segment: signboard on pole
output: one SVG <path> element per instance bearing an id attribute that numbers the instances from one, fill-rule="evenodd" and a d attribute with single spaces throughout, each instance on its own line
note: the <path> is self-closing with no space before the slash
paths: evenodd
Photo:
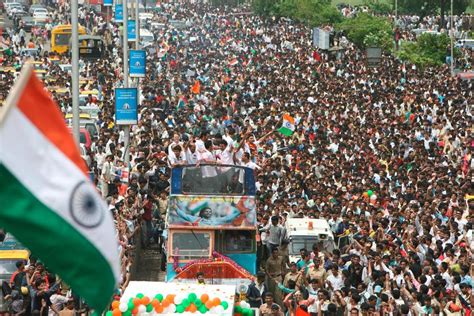
<path id="1" fill-rule="evenodd" d="M 128 41 L 135 41 L 136 39 L 136 21 L 134 20 L 128 20 L 127 26 L 128 34 Z"/>
<path id="2" fill-rule="evenodd" d="M 130 77 L 138 78 L 142 78 L 145 77 L 146 71 L 146 51 L 144 50 L 130 50 L 130 56 L 129 60 L 130 62 L 129 67 L 129 71 Z"/>
<path id="3" fill-rule="evenodd" d="M 377 47 L 368 47 L 366 50 L 367 59 L 367 63 L 368 67 L 372 67 L 371 68 L 380 66 L 382 61 L 382 49 Z"/>
<path id="4" fill-rule="evenodd" d="M 330 38 L 330 34 L 329 32 L 319 28 L 313 28 L 313 46 L 321 49 L 326 50 L 330 48 L 329 44 Z"/>
<path id="5" fill-rule="evenodd" d="M 103 0 L 103 5 L 106 6 L 113 6 L 113 0 Z"/>
<path id="6" fill-rule="evenodd" d="M 137 98 L 137 88 L 115 88 L 115 117 L 117 125 L 132 125 L 137 124 L 138 118 L 138 113 L 137 109 L 138 105 Z"/>
<path id="7" fill-rule="evenodd" d="M 115 7 L 115 23 L 123 23 L 123 5 L 121 4 L 116 4 Z"/>

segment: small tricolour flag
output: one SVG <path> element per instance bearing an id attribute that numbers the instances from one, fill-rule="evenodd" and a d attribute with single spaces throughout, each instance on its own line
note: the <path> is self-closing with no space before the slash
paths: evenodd
<path id="1" fill-rule="evenodd" d="M 184 108 L 185 108 L 185 107 L 187 103 L 187 101 L 185 97 L 180 97 L 178 103 L 177 107 L 175 108 L 178 110 Z"/>
<path id="2" fill-rule="evenodd" d="M 0 113 L 0 226 L 10 232 L 34 254 L 40 258 L 53 272 L 61 276 L 64 281 L 94 309 L 101 311 L 109 304 L 120 274 L 118 248 L 112 215 L 108 212 L 106 205 L 88 178 L 86 166 L 57 106 L 46 91 L 30 65 L 26 65 Z"/>
<path id="3" fill-rule="evenodd" d="M 282 126 L 278 129 L 278 133 L 279 132 L 286 136 L 291 136 L 293 133 L 295 129 L 295 122 L 294 118 L 287 114 L 284 114 L 283 117 L 283 122 Z"/>
<path id="4" fill-rule="evenodd" d="M 229 66 L 234 66 L 238 64 L 239 62 L 237 58 L 233 58 L 229 63 Z"/>

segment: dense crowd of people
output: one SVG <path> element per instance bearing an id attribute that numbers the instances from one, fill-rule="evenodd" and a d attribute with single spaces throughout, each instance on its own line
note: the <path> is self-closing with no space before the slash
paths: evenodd
<path id="1" fill-rule="evenodd" d="M 132 127 L 129 173 L 124 162 L 124 130 L 114 123 L 114 88 L 123 85 L 120 27 L 82 8 L 81 21 L 106 39 L 106 57 L 93 62 L 82 62 L 81 77 L 92 78 L 81 85 L 81 90 L 99 90 L 98 96 L 86 103 L 100 106 L 98 135 L 93 138 L 89 152 L 91 173 L 114 215 L 122 260 L 122 290 L 128 285 L 136 239 L 140 231 L 145 246 L 158 239 L 166 215 L 170 168 L 180 164 L 212 163 L 235 164 L 254 168 L 257 182 L 257 216 L 260 234 L 258 267 L 259 271 L 247 294 L 248 302 L 264 315 L 295 315 L 300 309 L 312 315 L 469 315 L 472 309 L 473 263 L 473 131 L 472 126 L 473 84 L 450 76 L 448 66 L 421 70 L 387 55 L 378 68 L 368 68 L 362 51 L 349 43 L 339 58 L 311 47 L 311 31 L 304 25 L 284 19 L 265 19 L 258 16 L 238 13 L 238 9 L 209 8 L 206 4 L 181 4 L 161 3 L 158 16 L 186 21 L 186 28 L 167 27 L 155 31 L 155 42 L 148 48 L 146 77 L 140 81 L 141 93 L 138 124 Z M 301 259 L 289 263 L 286 238 L 274 238 L 283 234 L 285 220 L 292 217 L 320 218 L 328 221 L 341 247 L 331 252 L 316 247 L 301 250 Z M 62 295 L 51 274 L 41 278 L 31 266 L 18 268 L 27 281 L 12 279 L 13 294 L 22 299 L 29 285 L 33 311 L 57 313 L 63 308 L 74 309 Z M 68 74 L 53 64 L 46 52 L 40 59 L 51 74 L 50 85 L 69 87 Z M 23 65 L 27 58 L 18 56 L 17 42 L 3 32 L 3 42 L 11 51 L 2 57 L 2 66 Z M 285 112 L 295 118 L 296 129 L 289 138 L 276 132 Z M 70 110 L 70 93 L 50 92 L 65 114 Z M 5 72 L 0 83 L 3 100 L 15 79 L 14 73 Z M 54 22 L 68 19 L 67 3 L 55 8 Z M 437 20 L 426 16 L 422 22 Z"/>

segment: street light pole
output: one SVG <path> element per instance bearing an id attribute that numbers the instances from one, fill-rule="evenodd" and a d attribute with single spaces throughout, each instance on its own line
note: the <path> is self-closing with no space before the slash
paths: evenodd
<path id="1" fill-rule="evenodd" d="M 394 27 L 396 33 L 397 31 L 398 23 L 398 0 L 395 0 L 395 14 Z M 398 50 L 398 44 L 397 33 L 394 34 L 395 40 L 395 50 Z"/>
<path id="2" fill-rule="evenodd" d="M 135 14 L 136 18 L 136 35 L 135 48 L 136 50 L 140 50 L 140 27 L 141 29 L 139 14 L 139 0 L 136 0 Z M 141 95 L 140 92 L 140 78 L 136 78 L 137 95 L 137 99 L 138 105 L 140 102 Z M 145 0 L 145 4 L 146 2 L 146 0 Z"/>
<path id="3" fill-rule="evenodd" d="M 136 0 L 135 12 L 136 22 L 136 34 L 135 49 L 137 50 L 141 49 L 139 48 L 140 42 L 140 28 L 139 9 L 139 0 Z"/>
<path id="4" fill-rule="evenodd" d="M 398 12 L 398 0 L 395 0 L 395 24 L 397 27 Z"/>
<path id="5" fill-rule="evenodd" d="M 124 88 L 129 88 L 128 61 L 128 0 L 123 0 L 123 67 L 124 85 L 123 83 Z M 130 125 L 124 125 L 124 162 L 127 168 L 128 168 L 130 160 L 129 150 L 130 142 Z"/>
<path id="6" fill-rule="evenodd" d="M 72 119 L 73 131 L 73 136 L 77 146 L 79 147 L 80 143 L 80 134 L 79 101 L 79 69 L 78 28 L 78 0 L 71 0 L 71 14 L 72 34 L 71 39 L 72 43 L 71 48 L 72 58 L 71 67 L 72 65 L 71 77 L 72 81 L 71 85 L 72 91 L 72 107 L 73 115 Z"/>
<path id="7" fill-rule="evenodd" d="M 128 88 L 129 86 L 128 69 L 128 2 L 127 0 L 123 0 L 123 64 L 124 88 Z"/>
<path id="8" fill-rule="evenodd" d="M 454 24 L 453 5 L 453 0 L 451 0 L 451 10 L 450 29 L 450 51 L 451 49 L 450 54 L 451 55 L 450 60 L 451 76 L 454 76 L 454 32 Z"/>

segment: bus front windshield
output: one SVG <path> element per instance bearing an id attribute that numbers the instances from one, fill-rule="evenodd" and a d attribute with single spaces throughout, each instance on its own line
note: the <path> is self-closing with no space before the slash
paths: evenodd
<path id="1" fill-rule="evenodd" d="M 68 45 L 71 35 L 70 33 L 64 33 L 60 34 L 55 34 L 54 38 L 55 42 L 55 45 Z"/>
<path id="2" fill-rule="evenodd" d="M 212 194 L 235 195 L 244 195 L 245 191 L 244 180 L 245 174 L 245 170 L 240 167 L 213 165 L 206 165 L 204 166 L 192 166 L 183 168 L 182 185 L 182 192 L 186 194 Z"/>

